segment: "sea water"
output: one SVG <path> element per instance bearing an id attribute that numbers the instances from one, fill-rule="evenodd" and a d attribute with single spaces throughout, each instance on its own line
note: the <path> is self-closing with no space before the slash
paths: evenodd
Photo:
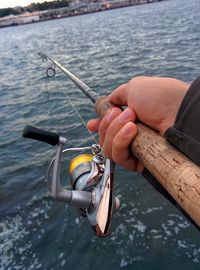
<path id="1" fill-rule="evenodd" d="M 170 270 L 174 269 L 189 270 L 200 269 L 200 233 L 178 210 L 159 194 L 139 175 L 128 171 L 120 167 L 116 168 L 115 192 L 121 201 L 121 209 L 114 215 L 111 236 L 105 239 L 97 239 L 87 221 L 79 217 L 74 209 L 62 203 L 55 203 L 49 194 L 45 180 L 45 173 L 56 148 L 46 144 L 21 138 L 24 125 L 30 124 L 46 130 L 57 132 L 67 138 L 67 147 L 92 145 L 95 141 L 89 134 L 69 102 L 67 95 L 79 111 L 85 122 L 95 116 L 93 105 L 58 69 L 55 78 L 47 78 L 45 72 L 48 64 L 41 61 L 38 52 L 46 52 L 64 65 L 102 95 L 109 93 L 118 86 L 136 76 L 142 75 L 175 77 L 190 83 L 200 74 L 200 0 L 170 0 L 156 3 L 125 8 L 14 27 L 0 29 L 0 191 L 0 269 L 72 269 L 76 270 L 97 269 Z M 63 164 L 62 179 L 64 185 L 69 186 L 67 167 L 74 154 L 69 154 Z"/>

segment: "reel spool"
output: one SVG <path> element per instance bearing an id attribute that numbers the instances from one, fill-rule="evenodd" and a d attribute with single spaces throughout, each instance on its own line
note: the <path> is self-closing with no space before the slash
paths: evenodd
<path id="1" fill-rule="evenodd" d="M 92 162 L 93 156 L 89 154 L 84 154 L 76 156 L 70 163 L 69 166 L 69 173 L 71 181 L 71 185 L 74 190 L 84 190 L 87 188 L 85 188 L 87 184 L 87 180 L 92 168 Z"/>

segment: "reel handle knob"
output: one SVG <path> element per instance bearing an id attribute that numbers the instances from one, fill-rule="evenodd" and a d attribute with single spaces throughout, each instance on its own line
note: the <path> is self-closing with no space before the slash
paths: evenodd
<path id="1" fill-rule="evenodd" d="M 59 134 L 52 132 L 47 131 L 40 129 L 37 128 L 29 125 L 26 125 L 23 131 L 23 137 L 25 138 L 29 138 L 35 140 L 41 141 L 49 144 L 54 146 L 58 144 L 59 142 Z"/>

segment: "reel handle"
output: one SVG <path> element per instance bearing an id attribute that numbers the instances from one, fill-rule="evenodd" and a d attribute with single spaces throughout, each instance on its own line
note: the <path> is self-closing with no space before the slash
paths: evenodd
<path id="1" fill-rule="evenodd" d="M 23 137 L 25 138 L 29 138 L 35 140 L 41 141 L 49 144 L 54 146 L 58 144 L 59 142 L 59 138 L 60 138 L 59 134 L 52 132 L 47 131 L 40 129 L 37 128 L 29 125 L 26 125 L 23 131 Z"/>

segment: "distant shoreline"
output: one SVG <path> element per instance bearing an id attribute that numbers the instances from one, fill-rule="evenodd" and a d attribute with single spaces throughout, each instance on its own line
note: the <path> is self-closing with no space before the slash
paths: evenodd
<path id="1" fill-rule="evenodd" d="M 97 5 L 89 5 L 84 4 L 77 6 L 72 7 L 60 8 L 52 10 L 40 11 L 18 15 L 13 15 L 5 17 L 0 18 L 0 28 L 1 28 L 24 25 L 34 23 L 52 20 L 60 19 L 69 17 L 82 15 L 100 12 L 105 11 L 133 6 L 136 6 L 146 4 L 150 4 L 160 2 L 165 0 L 133 0 L 131 1 L 111 1 L 110 0 L 109 5 Z"/>

